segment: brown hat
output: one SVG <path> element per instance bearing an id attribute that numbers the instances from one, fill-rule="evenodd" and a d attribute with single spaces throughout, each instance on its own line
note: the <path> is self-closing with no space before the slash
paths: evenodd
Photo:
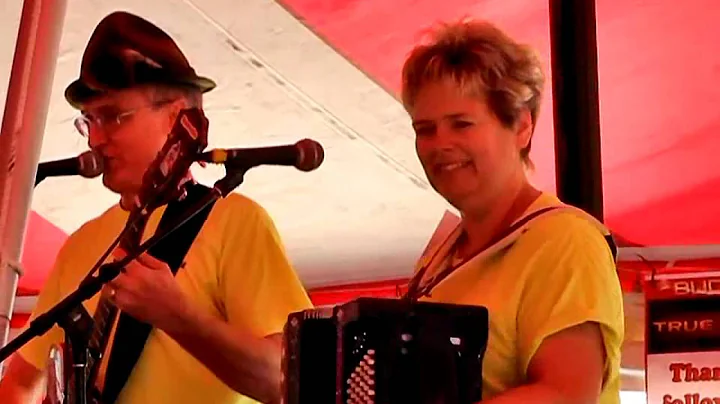
<path id="1" fill-rule="evenodd" d="M 125 89 L 144 84 L 174 84 L 195 87 L 205 93 L 216 87 L 216 83 L 211 79 L 198 76 L 172 38 L 159 28 L 148 21 L 127 12 L 114 12 L 106 17 L 100 22 L 91 36 L 82 59 L 80 77 L 68 86 L 64 96 L 73 107 L 78 108 L 85 102 L 109 90 Z"/>

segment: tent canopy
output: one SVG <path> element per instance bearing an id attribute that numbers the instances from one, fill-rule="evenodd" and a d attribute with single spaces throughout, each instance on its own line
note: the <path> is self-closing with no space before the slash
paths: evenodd
<path id="1" fill-rule="evenodd" d="M 720 176 L 714 158 L 720 150 L 720 138 L 714 134 L 720 123 L 716 108 L 720 99 L 720 88 L 712 84 L 717 78 L 720 56 L 707 50 L 715 47 L 716 20 L 720 15 L 720 4 L 707 0 L 691 0 L 679 7 L 676 2 L 661 0 L 645 1 L 597 0 L 600 104 L 606 212 L 608 224 L 628 239 L 647 245 L 686 244 L 714 244 L 720 242 L 720 234 L 715 229 L 720 216 Z M 438 20 L 452 21 L 468 16 L 489 19 L 523 41 L 534 45 L 549 66 L 550 48 L 547 1 L 515 0 L 491 1 L 449 0 L 439 9 L 433 1 L 400 0 L 391 2 L 376 0 L 359 2 L 287 0 L 288 8 L 369 75 L 395 95 L 399 90 L 400 69 L 407 52 L 419 37 L 420 28 L 430 26 Z M 548 190 L 554 186 L 551 89 L 548 85 L 532 157 L 537 163 L 536 181 Z"/>
<path id="2" fill-rule="evenodd" d="M 263 204 L 275 219 L 293 262 L 309 286 L 406 276 L 447 206 L 430 188 L 414 154 L 413 135 L 408 119 L 396 97 L 402 60 L 422 31 L 439 19 L 451 20 L 466 16 L 490 19 L 523 41 L 536 45 L 549 67 L 548 2 L 529 0 L 447 0 L 440 9 L 433 0 L 362 1 L 288 0 L 281 4 L 259 0 L 92 1 L 75 0 L 68 5 L 41 159 L 45 161 L 75 155 L 87 148 L 70 123 L 76 113 L 64 102 L 62 91 L 77 75 L 84 45 L 97 22 L 112 10 L 129 10 L 153 21 L 173 35 L 200 73 L 215 78 L 220 86 L 206 97 L 212 147 L 244 147 L 291 143 L 308 136 L 324 144 L 327 158 L 320 170 L 304 174 L 285 167 L 260 167 L 252 170 L 239 190 Z M 714 49 L 720 5 L 711 0 L 690 0 L 681 6 L 669 0 L 639 1 L 597 0 L 602 145 L 606 220 L 615 231 L 633 242 L 656 246 L 720 243 L 720 174 L 713 160 L 720 150 L 720 117 L 714 109 L 720 102 L 720 87 L 713 85 L 720 63 L 720 55 Z M 100 180 L 61 178 L 44 181 L 34 193 L 32 227 L 44 220 L 68 234 L 115 202 L 118 198 L 102 188 Z M 549 83 L 531 155 L 537 166 L 533 181 L 546 190 L 554 189 L 551 93 Z M 3 0 L 4 24 L 0 24 L 0 81 L 8 81 L 22 2 Z M 29 232 L 25 257 L 35 257 L 50 243 L 60 243 L 61 235 L 39 242 L 37 230 Z M 201 182 L 212 183 L 223 174 L 217 167 L 194 171 Z M 27 273 L 46 272 L 50 262 L 26 261 Z"/>

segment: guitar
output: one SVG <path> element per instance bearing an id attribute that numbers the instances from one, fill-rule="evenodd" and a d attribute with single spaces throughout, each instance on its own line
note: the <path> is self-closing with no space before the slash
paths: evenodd
<path id="1" fill-rule="evenodd" d="M 201 109 L 191 108 L 180 112 L 164 146 L 144 174 L 142 187 L 135 199 L 119 242 L 120 247 L 130 254 L 138 251 L 148 221 L 154 211 L 170 202 L 185 197 L 185 187 L 190 179 L 189 170 L 197 155 L 207 147 L 207 134 L 208 122 Z M 81 305 L 70 315 L 72 327 L 65 326 L 65 342 L 62 347 L 62 359 L 54 358 L 55 363 L 61 362 L 64 376 L 64 392 L 58 392 L 57 382 L 48 386 L 48 393 L 44 404 L 102 404 L 98 387 L 99 369 L 108 347 L 110 333 L 118 317 L 119 311 L 110 301 L 107 286 L 102 291 L 92 319 Z M 53 380 L 57 381 L 57 377 L 48 377 Z"/>
<path id="2" fill-rule="evenodd" d="M 46 395 L 41 404 L 63 404 L 63 381 L 64 381 L 62 365 L 62 348 L 57 346 L 53 346 L 50 351 L 47 369 L 47 385 Z"/>

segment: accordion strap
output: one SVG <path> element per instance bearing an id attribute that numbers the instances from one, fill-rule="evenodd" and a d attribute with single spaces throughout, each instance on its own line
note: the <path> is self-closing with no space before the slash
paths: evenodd
<path id="1" fill-rule="evenodd" d="M 525 216 L 515 222 L 503 231 L 499 233 L 479 251 L 454 265 L 447 265 L 443 270 L 424 285 L 421 286 L 422 281 L 431 265 L 435 262 L 444 245 L 453 238 L 454 232 L 446 238 L 442 244 L 435 248 L 431 258 L 427 260 L 410 280 L 405 298 L 412 300 L 416 300 L 425 296 L 429 296 L 433 289 L 456 270 L 481 254 L 487 253 L 500 247 L 510 237 L 524 228 L 535 219 L 547 213 L 562 207 L 563 206 L 552 206 L 540 209 Z M 452 242 L 457 243 L 456 238 Z"/>

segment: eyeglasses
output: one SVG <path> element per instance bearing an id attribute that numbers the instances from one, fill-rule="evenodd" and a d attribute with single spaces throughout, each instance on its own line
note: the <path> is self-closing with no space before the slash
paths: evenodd
<path id="1" fill-rule="evenodd" d="M 131 110 L 125 111 L 119 113 L 101 114 L 97 115 L 83 114 L 74 119 L 74 123 L 75 127 L 82 136 L 86 138 L 89 137 L 91 128 L 99 129 L 97 128 L 109 129 L 120 126 L 125 121 L 138 111 L 138 109 Z"/>
<path id="2" fill-rule="evenodd" d="M 85 138 L 89 137 L 91 128 L 99 129 L 103 129 L 107 131 L 111 131 L 116 129 L 126 122 L 135 114 L 141 110 L 147 108 L 156 108 L 176 101 L 174 100 L 168 100 L 156 102 L 136 108 L 117 112 L 115 111 L 101 112 L 93 114 L 83 113 L 74 120 L 74 125 L 78 132 Z"/>

